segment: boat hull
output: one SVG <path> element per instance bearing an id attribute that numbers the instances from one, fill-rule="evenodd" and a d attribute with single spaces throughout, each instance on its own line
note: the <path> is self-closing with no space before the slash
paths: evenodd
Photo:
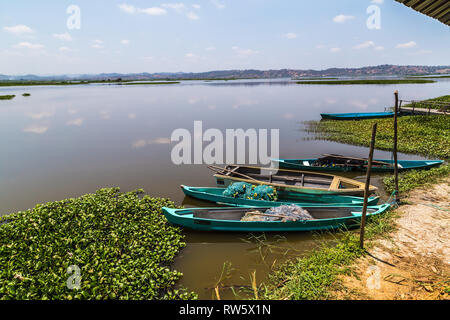
<path id="1" fill-rule="evenodd" d="M 365 167 L 360 166 L 350 167 L 334 167 L 328 166 L 324 167 L 316 166 L 311 165 L 318 159 L 274 159 L 271 161 L 277 162 L 280 168 L 282 169 L 305 170 L 309 171 L 330 172 L 338 172 L 361 171 L 366 171 Z M 439 160 L 398 160 L 399 167 L 399 171 L 403 171 L 417 169 L 429 169 L 440 165 L 445 161 Z M 372 172 L 394 172 L 393 167 L 388 166 L 384 167 L 378 166 L 372 166 Z M 380 159 L 374 159 L 375 161 L 379 161 L 388 163 L 392 164 L 395 162 L 392 160 Z"/>
<path id="2" fill-rule="evenodd" d="M 351 228 L 359 226 L 361 218 L 361 213 L 362 207 L 348 207 L 345 215 L 331 218 L 320 218 L 312 220 L 292 221 L 247 221 L 207 218 L 197 217 L 196 212 L 201 210 L 211 212 L 226 212 L 226 210 L 239 210 L 235 208 L 200 208 L 176 209 L 164 207 L 162 211 L 169 222 L 174 225 L 194 230 L 203 231 L 249 232 L 295 232 L 325 230 L 331 230 L 345 228 Z M 372 216 L 380 214 L 389 209 L 390 204 L 385 204 L 378 206 L 369 206 L 367 216 Z M 329 208 L 320 208 L 304 207 L 307 211 L 322 210 L 327 210 L 331 212 L 335 208 L 338 212 L 342 211 L 343 207 Z M 254 208 L 238 208 L 249 211 L 254 210 Z"/>
<path id="3" fill-rule="evenodd" d="M 368 119 L 385 118 L 389 118 L 394 116 L 394 112 L 378 112 L 376 113 L 338 113 L 332 114 L 322 113 L 321 115 L 322 119 L 337 120 L 357 120 Z"/>
<path id="4" fill-rule="evenodd" d="M 278 201 L 268 201 L 230 197 L 222 195 L 225 188 L 210 188 L 206 187 L 202 188 L 191 187 L 182 185 L 181 187 L 185 195 L 198 199 L 221 204 L 262 207 L 267 206 L 276 206 L 286 204 L 296 204 L 300 206 L 321 206 L 325 205 L 332 206 L 358 206 L 363 204 L 363 198 L 361 197 L 344 196 L 336 195 L 312 195 L 303 193 L 291 192 L 278 192 Z M 377 205 L 379 198 L 378 196 L 368 198 L 368 205 L 371 206 Z"/>

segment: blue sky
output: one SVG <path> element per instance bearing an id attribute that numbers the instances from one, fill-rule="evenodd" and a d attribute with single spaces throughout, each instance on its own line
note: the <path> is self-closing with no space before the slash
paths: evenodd
<path id="1" fill-rule="evenodd" d="M 283 68 L 308 69 L 322 69 L 332 67 L 355 67 L 383 64 L 422 65 L 450 65 L 450 27 L 391 0 L 311 0 L 199 0 L 195 1 L 91 0 L 50 1 L 0 0 L 0 74 L 48 74 L 118 72 L 195 72 L 230 69 L 279 69 Z M 370 5 L 379 7 L 380 17 L 380 29 L 370 29 L 366 26 L 370 15 L 366 10 Z M 67 14 L 69 5 L 76 5 L 80 10 L 80 20 L 80 29 L 68 28 L 67 21 L 72 14 Z"/>

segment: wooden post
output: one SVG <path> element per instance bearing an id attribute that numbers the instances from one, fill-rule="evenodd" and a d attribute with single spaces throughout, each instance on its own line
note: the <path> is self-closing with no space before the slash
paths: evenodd
<path id="1" fill-rule="evenodd" d="M 366 219 L 367 205 L 369 194 L 370 179 L 372 166 L 373 155 L 375 143 L 376 133 L 377 127 L 377 123 L 375 123 L 372 128 L 372 136 L 371 140 L 370 147 L 368 162 L 366 177 L 365 187 L 364 194 L 364 200 L 361 220 L 360 235 L 360 247 L 364 249 L 364 234 Z"/>
<path id="2" fill-rule="evenodd" d="M 395 195 L 395 199 L 398 199 L 399 188 L 398 183 L 398 167 L 397 148 L 398 134 L 397 125 L 398 105 L 398 92 L 397 90 L 394 92 L 395 100 L 394 123 L 394 140 L 393 151 L 394 165 L 395 185 L 395 190 L 396 194 Z"/>

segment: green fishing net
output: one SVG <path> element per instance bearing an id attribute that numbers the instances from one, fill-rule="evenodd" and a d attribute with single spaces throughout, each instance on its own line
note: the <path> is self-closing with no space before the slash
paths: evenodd
<path id="1" fill-rule="evenodd" d="M 270 186 L 264 185 L 260 185 L 256 186 L 248 183 L 242 182 L 238 182 L 230 185 L 224 190 L 223 195 L 226 196 L 237 198 L 251 199 L 255 200 L 276 201 L 278 198 L 277 193 L 275 188 Z"/>

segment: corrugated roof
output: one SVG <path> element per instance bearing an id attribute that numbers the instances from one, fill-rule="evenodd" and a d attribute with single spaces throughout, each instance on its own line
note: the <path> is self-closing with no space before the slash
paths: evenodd
<path id="1" fill-rule="evenodd" d="M 450 0 L 396 0 L 396 1 L 405 5 L 421 13 L 438 20 L 443 23 L 450 26 Z"/>

